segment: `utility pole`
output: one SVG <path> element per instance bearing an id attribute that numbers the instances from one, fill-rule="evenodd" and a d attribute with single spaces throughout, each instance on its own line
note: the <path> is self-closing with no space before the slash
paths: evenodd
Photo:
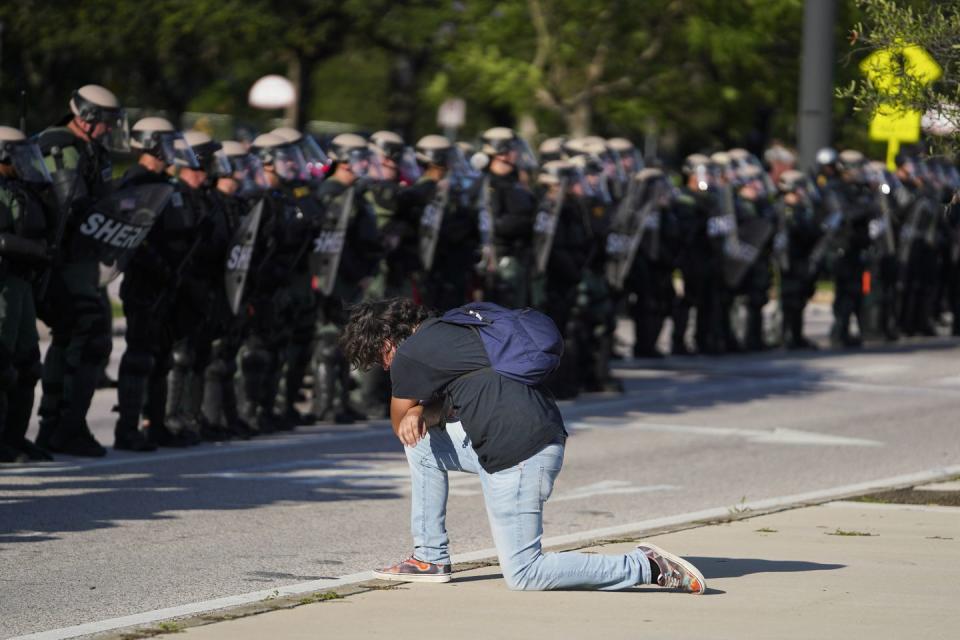
<path id="1" fill-rule="evenodd" d="M 836 17 L 836 0 L 805 0 L 804 7 L 801 83 L 798 128 L 799 169 L 806 171 L 814 166 L 816 153 L 820 148 L 832 145 L 831 124 L 834 83 L 834 29 Z"/>

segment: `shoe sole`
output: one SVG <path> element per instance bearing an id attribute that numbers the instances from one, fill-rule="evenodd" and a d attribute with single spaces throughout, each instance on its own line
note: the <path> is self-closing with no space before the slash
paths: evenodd
<path id="1" fill-rule="evenodd" d="M 374 577 L 378 579 L 391 581 L 412 582 L 435 583 L 445 583 L 450 582 L 451 578 L 450 574 L 425 574 L 421 575 L 411 574 L 398 574 L 390 573 L 374 570 L 373 573 Z"/>
<path id="2" fill-rule="evenodd" d="M 695 576 L 698 580 L 702 588 L 702 591 L 694 591 L 688 592 L 694 595 L 702 595 L 706 589 L 706 582 L 701 572 L 693 565 L 684 559 L 672 553 L 666 551 L 654 544 L 646 542 L 640 542 L 637 546 L 643 546 L 667 558 L 671 561 L 682 566 L 687 571 Z"/>

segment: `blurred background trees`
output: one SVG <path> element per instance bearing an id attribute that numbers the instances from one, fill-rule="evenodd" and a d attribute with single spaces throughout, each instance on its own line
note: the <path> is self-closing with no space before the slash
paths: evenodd
<path id="1" fill-rule="evenodd" d="M 21 0 L 0 5 L 0 122 L 17 123 L 20 90 L 27 90 L 27 128 L 34 132 L 65 114 L 70 91 L 85 83 L 96 82 L 115 90 L 125 106 L 163 112 L 175 119 L 188 112 L 226 113 L 255 130 L 283 113 L 259 113 L 246 105 L 247 91 L 255 79 L 267 73 L 285 74 L 300 90 L 298 105 L 287 113 L 299 127 L 310 121 L 345 122 L 367 131 L 389 127 L 411 138 L 436 131 L 436 106 L 455 95 L 467 100 L 466 137 L 491 124 L 513 125 L 532 138 L 563 134 L 625 135 L 674 157 L 695 150 L 742 145 L 757 151 L 776 138 L 792 144 L 795 134 L 803 0 L 610 0 L 604 3 L 570 0 L 292 0 L 278 4 L 261 0 L 83 0 Z M 836 84 L 843 87 L 860 74 L 846 38 L 863 15 L 853 0 L 838 0 Z M 865 143 L 867 115 L 837 100 L 835 127 L 841 146 Z"/>

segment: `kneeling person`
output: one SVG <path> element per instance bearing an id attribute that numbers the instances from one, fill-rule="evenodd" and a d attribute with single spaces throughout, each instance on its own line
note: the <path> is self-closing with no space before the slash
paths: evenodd
<path id="1" fill-rule="evenodd" d="M 379 364 L 391 374 L 392 394 L 390 411 L 393 430 L 404 445 L 411 473 L 413 555 L 397 565 L 374 572 L 377 578 L 406 581 L 448 582 L 451 574 L 449 543 L 445 525 L 449 470 L 478 474 L 500 563 L 509 588 L 519 590 L 578 589 L 618 590 L 641 584 L 655 583 L 694 593 L 704 593 L 705 579 L 691 564 L 650 544 L 640 544 L 634 552 L 620 556 L 573 553 L 542 553 L 543 508 L 562 465 L 566 436 L 562 417 L 553 398 L 539 386 L 523 384 L 494 371 L 478 330 L 436 318 L 410 300 L 397 298 L 355 305 L 341 340 L 346 355 L 353 365 L 363 369 Z M 458 417 L 440 421 L 440 413 Z"/>

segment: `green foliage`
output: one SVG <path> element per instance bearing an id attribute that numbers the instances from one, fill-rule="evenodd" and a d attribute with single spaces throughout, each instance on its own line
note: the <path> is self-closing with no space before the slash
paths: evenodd
<path id="1" fill-rule="evenodd" d="M 896 109 L 935 113 L 960 130 L 960 77 L 960 2 L 928 2 L 917 0 L 856 0 L 863 14 L 862 20 L 853 23 L 849 33 L 848 60 L 857 62 L 881 51 L 894 51 L 893 64 L 886 67 L 890 72 L 890 79 L 878 84 L 863 75 L 852 79 L 837 91 L 838 97 L 848 99 L 855 110 L 870 115 L 881 105 L 890 105 Z M 937 82 L 928 83 L 917 77 L 909 61 L 901 52 L 908 45 L 917 45 L 927 52 L 942 68 L 942 74 Z M 960 151 L 960 132 L 956 132 L 941 139 L 943 149 L 955 152 Z"/>

